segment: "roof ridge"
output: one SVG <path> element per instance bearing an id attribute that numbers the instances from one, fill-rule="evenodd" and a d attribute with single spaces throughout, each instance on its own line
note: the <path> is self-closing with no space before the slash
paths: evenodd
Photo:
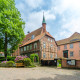
<path id="1" fill-rule="evenodd" d="M 30 34 L 40 29 L 41 28 L 43 27 L 41 27 L 29 33 Z M 27 33 L 26 36 L 28 35 Z"/>
<path id="2" fill-rule="evenodd" d="M 60 41 L 65 40 L 70 38 L 66 38 L 64 39 L 59 40 L 56 42 Z"/>
<path id="3" fill-rule="evenodd" d="M 75 32 L 70 36 L 71 38 L 74 34 L 78 33 L 76 34 L 80 34 L 80 33 L 76 32 Z"/>

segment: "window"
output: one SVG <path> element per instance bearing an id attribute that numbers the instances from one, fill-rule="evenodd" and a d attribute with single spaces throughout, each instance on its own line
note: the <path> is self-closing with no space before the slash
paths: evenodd
<path id="1" fill-rule="evenodd" d="M 48 41 L 50 41 L 50 38 L 48 38 Z"/>
<path id="2" fill-rule="evenodd" d="M 53 47 L 52 43 L 51 46 L 52 47 Z"/>
<path id="3" fill-rule="evenodd" d="M 67 45 L 64 45 L 64 49 L 67 49 Z"/>
<path id="4" fill-rule="evenodd" d="M 73 51 L 70 51 L 70 56 L 71 58 L 74 54 Z"/>
<path id="5" fill-rule="evenodd" d="M 43 47 L 46 48 L 46 44 L 47 43 L 43 42 Z"/>
<path id="6" fill-rule="evenodd" d="M 32 48 L 32 43 L 30 46 L 30 51 Z"/>
<path id="7" fill-rule="evenodd" d="M 34 39 L 35 36 L 33 35 L 32 34 L 31 39 Z"/>
<path id="8" fill-rule="evenodd" d="M 50 58 L 53 58 L 53 54 L 50 54 Z"/>
<path id="9" fill-rule="evenodd" d="M 60 46 L 58 46 L 58 50 L 60 50 Z"/>
<path id="10" fill-rule="evenodd" d="M 27 46 L 27 50 L 29 50 L 29 46 Z"/>
<path id="11" fill-rule="evenodd" d="M 80 41 L 79 43 L 79 48 L 80 46 Z"/>
<path id="12" fill-rule="evenodd" d="M 23 52 L 23 48 L 21 48 L 21 52 Z"/>
<path id="13" fill-rule="evenodd" d="M 37 43 L 34 43 L 34 49 L 38 48 L 37 47 Z"/>
<path id="14" fill-rule="evenodd" d="M 26 51 L 26 45 L 24 48 L 24 51 Z"/>
<path id="15" fill-rule="evenodd" d="M 53 42 L 52 38 L 51 41 L 52 42 Z"/>
<path id="16" fill-rule="evenodd" d="M 73 48 L 73 44 L 70 44 L 70 48 Z"/>
<path id="17" fill-rule="evenodd" d="M 46 54 L 44 52 L 43 54 L 43 58 L 46 58 Z"/>

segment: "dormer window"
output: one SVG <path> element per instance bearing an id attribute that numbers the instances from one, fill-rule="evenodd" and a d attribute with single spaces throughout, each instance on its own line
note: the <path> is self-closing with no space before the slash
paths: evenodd
<path id="1" fill-rule="evenodd" d="M 32 34 L 31 39 L 34 39 L 35 36 L 33 35 Z"/>
<path id="2" fill-rule="evenodd" d="M 52 38 L 51 41 L 52 42 L 53 42 Z"/>

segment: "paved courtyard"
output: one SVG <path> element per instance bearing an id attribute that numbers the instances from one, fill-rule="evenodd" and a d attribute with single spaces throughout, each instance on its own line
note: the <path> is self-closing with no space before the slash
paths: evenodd
<path id="1" fill-rule="evenodd" d="M 36 67 L 34 68 L 0 68 L 0 80 L 80 80 L 80 70 L 76 70 L 66 69 L 59 69 L 51 67 Z"/>

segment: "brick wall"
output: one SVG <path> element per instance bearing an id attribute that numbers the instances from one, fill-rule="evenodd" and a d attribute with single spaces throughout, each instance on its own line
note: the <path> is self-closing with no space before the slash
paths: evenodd
<path id="1" fill-rule="evenodd" d="M 76 65 L 71 65 L 67 64 L 67 60 L 66 59 L 62 59 L 62 68 L 80 68 L 80 60 L 76 60 Z"/>
<path id="2" fill-rule="evenodd" d="M 80 60 L 80 51 L 79 53 L 80 49 L 79 42 L 75 42 L 74 44 L 73 42 L 73 48 L 70 48 L 70 44 L 65 44 L 67 45 L 67 49 L 64 49 L 64 45 L 60 45 L 60 50 L 58 50 L 58 58 L 63 58 L 63 52 L 64 50 L 68 50 L 68 57 L 69 59 L 73 59 Z M 70 51 L 73 51 L 74 53 L 72 57 L 70 55 Z"/>

